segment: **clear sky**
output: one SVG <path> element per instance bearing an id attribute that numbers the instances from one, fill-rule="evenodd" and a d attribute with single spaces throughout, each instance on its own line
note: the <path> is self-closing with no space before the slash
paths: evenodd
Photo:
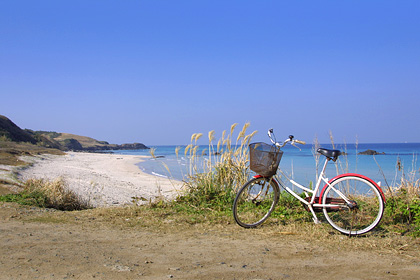
<path id="1" fill-rule="evenodd" d="M 12 0 L 0 2 L 0 114 L 7 116 L 22 128 L 73 133 L 88 136 L 113 143 L 141 142 L 147 145 L 188 144 L 193 133 L 215 130 L 217 138 L 234 123 L 251 123 L 250 131 L 259 130 L 256 139 L 266 141 L 266 129 L 273 127 L 279 139 L 293 133 L 297 138 L 312 142 L 316 135 L 321 142 L 328 142 L 331 130 L 337 142 L 398 142 L 420 142 L 420 1 L 400 0 L 294 1 L 144 0 L 109 1 L 105 0 L 37 0 Z"/>

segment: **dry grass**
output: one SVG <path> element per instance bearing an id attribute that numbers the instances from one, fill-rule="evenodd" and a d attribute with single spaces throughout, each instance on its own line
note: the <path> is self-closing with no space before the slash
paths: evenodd
<path id="1" fill-rule="evenodd" d="M 152 232 L 178 233 L 186 231 L 203 232 L 213 231 L 222 234 L 236 235 L 245 234 L 254 236 L 258 239 L 264 239 L 270 242 L 281 239 L 285 236 L 296 238 L 303 244 L 310 244 L 327 249 L 355 250 L 366 251 L 371 250 L 396 253 L 409 256 L 420 248 L 420 239 L 391 233 L 385 234 L 375 233 L 364 236 L 350 238 L 335 231 L 326 223 L 319 225 L 308 222 L 287 221 L 280 222 L 270 219 L 260 227 L 253 229 L 244 229 L 236 225 L 231 215 L 224 215 L 220 216 L 214 215 L 210 212 L 206 214 L 177 212 L 169 207 L 155 207 L 151 205 L 104 208 L 99 208 L 80 211 L 65 212 L 59 211 L 39 211 L 35 213 L 27 214 L 15 218 L 25 221 L 60 224 L 76 224 L 92 228 L 105 228 L 119 229 L 123 231 L 147 229 Z"/>
<path id="2" fill-rule="evenodd" d="M 185 202 L 198 209 L 204 209 L 208 208 L 222 210 L 230 209 L 235 195 L 238 188 L 244 184 L 249 178 L 249 172 L 248 145 L 257 131 L 247 135 L 247 131 L 250 123 L 246 123 L 235 139 L 233 135 L 237 124 L 232 125 L 229 132 L 223 131 L 221 138 L 216 143 L 214 130 L 208 133 L 208 149 L 199 154 L 199 149 L 198 140 L 204 135 L 201 133 L 196 133 L 191 136 L 191 144 L 187 146 L 184 153 L 186 158 L 188 158 L 188 172 L 185 182 L 184 193 L 178 198 L 178 202 Z M 179 149 L 175 151 L 178 155 Z"/>
<path id="3" fill-rule="evenodd" d="M 14 194 L 8 194 L 0 198 L 3 201 L 11 201 L 26 205 L 32 205 L 40 207 L 52 208 L 66 211 L 81 210 L 91 208 L 88 201 L 86 201 L 69 189 L 61 178 L 51 181 L 43 179 L 29 179 L 22 184 L 23 189 L 20 193 Z"/>
<path id="4" fill-rule="evenodd" d="M 225 199 L 236 193 L 236 188 L 240 187 L 249 177 L 248 146 L 256 132 L 247 135 L 249 124 L 245 124 L 237 137 L 233 136 L 237 124 L 233 124 L 229 132 L 223 131 L 221 139 L 215 140 L 215 131 L 210 131 L 207 135 L 209 144 L 206 154 L 198 154 L 198 140 L 204 136 L 200 133 L 192 134 L 191 143 L 185 151 L 185 155 L 190 159 L 189 172 L 189 179 L 186 183 L 188 188 L 185 197 L 195 196 L 194 199 L 169 202 L 158 202 L 140 206 L 135 206 L 91 209 L 82 211 L 45 213 L 32 219 L 38 221 L 56 223 L 87 223 L 94 226 L 113 227 L 124 229 L 134 229 L 146 227 L 151 230 L 178 231 L 188 228 L 199 228 L 203 230 L 218 230 L 231 232 L 244 231 L 269 240 L 271 236 L 294 235 L 308 242 L 315 242 L 324 246 L 340 246 L 344 248 L 359 248 L 404 251 L 407 247 L 419 246 L 419 242 L 415 239 L 394 231 L 380 230 L 363 237 L 349 238 L 336 232 L 329 224 L 316 225 L 306 219 L 303 214 L 296 217 L 285 216 L 278 205 L 275 211 L 283 213 L 278 216 L 274 215 L 259 228 L 246 230 L 236 225 L 232 217 L 230 210 L 232 203 Z M 39 191 L 51 198 L 51 204 L 58 205 L 65 205 L 54 208 L 65 210 L 68 205 L 76 205 L 77 196 L 68 193 L 62 180 L 53 181 L 35 180 L 26 181 L 27 189 Z M 400 190 L 406 190 L 407 199 L 418 198 L 420 189 L 419 181 L 410 182 L 408 179 L 400 183 Z M 177 148 L 176 152 L 177 156 L 181 148 Z M 381 224 L 390 222 L 385 219 Z M 224 196 L 222 200 L 216 200 Z"/>
<path id="5" fill-rule="evenodd" d="M 222 188 L 234 188 L 245 183 L 248 179 L 249 171 L 248 167 L 249 163 L 248 154 L 249 152 L 248 147 L 253 136 L 257 133 L 255 131 L 248 135 L 245 135 L 250 124 L 246 123 L 238 135 L 235 142 L 233 138 L 233 134 L 237 124 L 232 125 L 228 134 L 224 130 L 221 137 L 215 145 L 214 131 L 210 131 L 208 134 L 209 145 L 208 143 L 208 150 L 204 152 L 200 155 L 197 154 L 198 149 L 197 140 L 203 136 L 201 133 L 193 134 L 191 138 L 191 144 L 185 149 L 185 154 L 189 156 L 189 172 L 187 185 L 191 186 L 194 184 L 199 185 L 206 182 L 211 182 Z M 208 156 L 207 160 L 197 160 L 204 156 L 207 151 Z M 197 180 L 197 172 L 199 175 L 200 180 Z"/>
<path id="6" fill-rule="evenodd" d="M 44 194 L 47 198 L 47 207 L 55 208 L 61 210 L 78 210 L 83 209 L 88 207 L 87 202 L 81 201 L 81 198 L 72 191 L 67 188 L 63 179 L 59 178 L 53 181 L 50 181 L 42 179 L 30 179 L 25 182 L 24 188 L 31 192 L 39 192 Z"/>
<path id="7" fill-rule="evenodd" d="M 0 164 L 14 166 L 19 166 L 29 164 L 19 158 L 22 156 L 32 156 L 42 154 L 49 154 L 62 155 L 65 153 L 60 150 L 42 147 L 28 143 L 19 143 L 8 141 L 0 141 Z"/>

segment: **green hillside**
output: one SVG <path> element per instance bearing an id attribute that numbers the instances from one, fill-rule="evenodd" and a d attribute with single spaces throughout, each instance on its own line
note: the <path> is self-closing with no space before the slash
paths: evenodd
<path id="1" fill-rule="evenodd" d="M 0 164 L 15 165 L 23 164 L 18 157 L 22 155 L 31 155 L 45 153 L 59 154 L 65 151 L 86 151 L 91 152 L 103 150 L 116 150 L 139 149 L 149 149 L 143 144 L 139 143 L 125 144 L 119 145 L 97 140 L 89 137 L 65 133 L 42 131 L 35 131 L 28 129 L 22 129 L 5 116 L 0 115 Z"/>
<path id="2" fill-rule="evenodd" d="M 17 142 L 28 142 L 34 144 L 38 142 L 31 134 L 26 131 L 25 131 L 20 128 L 9 119 L 7 117 L 0 115 L 0 139 L 5 140 L 7 140 Z"/>

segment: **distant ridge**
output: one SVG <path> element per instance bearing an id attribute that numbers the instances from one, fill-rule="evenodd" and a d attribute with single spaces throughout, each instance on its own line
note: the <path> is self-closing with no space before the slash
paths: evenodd
<path id="1" fill-rule="evenodd" d="M 16 142 L 28 142 L 34 144 L 38 142 L 31 134 L 25 131 L 20 128 L 8 118 L 2 115 L 0 115 L 0 136 L 1 138 Z"/>
<path id="2" fill-rule="evenodd" d="M 65 151 L 89 151 L 112 150 L 146 149 L 148 149 L 148 147 L 141 143 L 134 143 L 118 145 L 119 144 L 110 144 L 105 141 L 99 141 L 89 137 L 65 133 L 42 131 L 35 131 L 28 129 L 22 129 L 5 116 L 0 115 L 0 140 L 16 142 L 24 142 L 34 144 L 48 148 L 53 148 Z"/>

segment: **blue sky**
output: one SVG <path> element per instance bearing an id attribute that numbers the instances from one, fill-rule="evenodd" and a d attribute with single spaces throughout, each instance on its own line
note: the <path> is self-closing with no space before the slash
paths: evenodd
<path id="1" fill-rule="evenodd" d="M 192 133 L 215 130 L 217 138 L 234 123 L 251 122 L 250 131 L 259 130 L 255 139 L 266 141 L 266 129 L 273 127 L 279 139 L 290 134 L 311 143 L 316 135 L 321 142 L 328 142 L 331 130 L 337 142 L 398 142 L 420 142 L 420 18 L 420 1 L 280 1 L 197 1 L 169 0 L 129 1 L 17 1 L 3 1 L 0 5 L 0 114 L 7 116 L 22 128 L 74 133 L 114 143 L 141 142 L 147 145 L 188 144 Z"/>

